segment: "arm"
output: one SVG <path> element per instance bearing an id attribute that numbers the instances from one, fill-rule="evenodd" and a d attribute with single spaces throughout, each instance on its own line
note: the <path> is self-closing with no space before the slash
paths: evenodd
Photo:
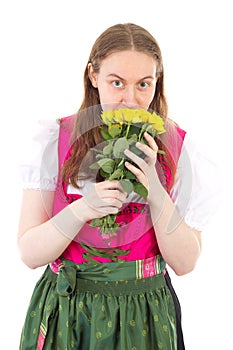
<path id="1" fill-rule="evenodd" d="M 157 193 L 152 196 L 156 199 L 149 201 L 152 220 L 155 230 L 158 243 L 161 253 L 166 261 L 175 272 L 178 275 L 182 275 L 191 272 L 194 268 L 201 251 L 201 232 L 191 228 L 185 222 L 180 216 L 174 204 L 169 196 L 162 186 L 158 185 L 153 189 Z M 157 198 L 162 198 L 162 200 L 157 200 Z"/>
<path id="2" fill-rule="evenodd" d="M 86 221 L 109 214 L 114 214 L 118 212 L 126 198 L 126 193 L 123 192 L 117 181 L 104 181 L 96 185 L 93 191 L 86 196 L 70 204 L 59 213 L 52 217 L 52 211 L 55 191 L 24 190 L 23 194 L 19 224 L 18 237 L 18 245 L 22 260 L 31 268 L 42 266 L 58 258 L 78 233 Z"/>
<path id="3" fill-rule="evenodd" d="M 156 234 L 157 241 L 162 255 L 165 260 L 177 275 L 183 275 L 193 270 L 200 254 L 201 248 L 201 234 L 200 232 L 189 227 L 180 216 L 173 202 L 161 184 L 156 171 L 155 166 L 156 156 L 158 148 L 153 138 L 145 132 L 145 137 L 148 142 L 149 146 L 142 144 L 137 144 L 137 147 L 145 153 L 146 157 L 145 161 L 128 150 L 124 153 L 139 166 L 140 170 L 127 162 L 126 166 L 137 178 L 148 190 L 148 202 L 150 209 L 152 221 Z"/>

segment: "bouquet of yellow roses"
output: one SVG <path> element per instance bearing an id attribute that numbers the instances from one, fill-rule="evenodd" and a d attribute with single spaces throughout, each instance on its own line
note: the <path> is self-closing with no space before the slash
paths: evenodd
<path id="1" fill-rule="evenodd" d="M 147 197 L 148 191 L 125 166 L 125 157 L 124 152 L 127 148 L 139 156 L 143 156 L 143 152 L 141 151 L 135 146 L 136 142 L 147 143 L 143 137 L 145 131 L 148 133 L 153 137 L 154 137 L 165 132 L 164 123 L 163 119 L 154 112 L 152 113 L 143 109 L 131 109 L 123 108 L 117 110 L 103 111 L 101 117 L 104 125 L 100 126 L 104 144 L 104 146 L 101 150 L 97 148 L 92 149 L 96 152 L 96 162 L 91 165 L 90 168 L 98 170 L 103 178 L 107 180 L 119 180 L 122 187 L 129 195 L 132 191 L 143 197 Z M 117 232 L 119 225 L 116 221 L 116 214 L 110 214 L 100 218 L 92 220 L 90 224 L 93 227 L 100 227 L 100 234 L 104 237 L 111 237 Z M 164 152 L 158 149 L 158 153 L 162 153 Z"/>

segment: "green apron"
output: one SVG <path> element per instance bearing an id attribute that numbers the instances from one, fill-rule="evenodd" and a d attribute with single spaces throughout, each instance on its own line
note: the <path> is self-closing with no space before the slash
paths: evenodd
<path id="1" fill-rule="evenodd" d="M 21 337 L 20 350 L 122 350 L 177 350 L 176 325 L 175 310 L 171 294 L 166 284 L 163 272 L 165 268 L 165 264 L 161 256 L 157 256 L 156 263 L 156 276 L 144 278 L 141 269 L 144 260 L 127 262 L 125 261 L 96 264 L 87 263 L 81 264 L 76 264 L 68 260 L 62 260 L 58 274 L 52 272 L 49 265 L 35 287 L 27 314 Z"/>

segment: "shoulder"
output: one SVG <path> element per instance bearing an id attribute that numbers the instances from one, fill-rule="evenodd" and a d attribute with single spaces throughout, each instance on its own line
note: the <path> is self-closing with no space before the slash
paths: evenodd
<path id="1" fill-rule="evenodd" d="M 73 129 L 75 124 L 76 114 L 73 114 L 71 115 L 57 119 L 57 123 L 60 125 L 60 129 L 63 131 L 70 133 L 71 133 Z"/>
<path id="2" fill-rule="evenodd" d="M 32 140 L 43 144 L 50 142 L 50 141 L 58 138 L 59 131 L 60 125 L 59 120 L 42 119 L 37 121 L 37 122 L 33 127 L 33 129 L 31 133 L 32 137 Z"/>
<path id="3" fill-rule="evenodd" d="M 164 123 L 165 125 L 166 133 L 171 137 L 175 137 L 179 139 L 181 140 L 179 141 L 183 141 L 185 137 L 186 133 L 186 131 L 179 126 L 175 121 L 170 118 L 166 118 Z"/>
<path id="4" fill-rule="evenodd" d="M 170 155 L 174 163 L 177 165 L 178 160 L 179 160 L 183 145 L 186 134 L 186 131 L 184 130 L 176 123 L 171 119 L 167 117 L 164 121 L 164 125 L 166 132 L 160 136 L 160 139 L 164 145 L 166 149 Z"/>
<path id="5" fill-rule="evenodd" d="M 39 120 L 33 123 L 23 139 L 23 143 L 20 147 L 20 155 L 18 161 L 18 166 L 19 176 L 23 189 L 37 189 L 54 190 L 55 188 L 57 173 L 57 150 L 59 130 L 59 123 L 55 120 L 43 119 L 45 120 Z"/>
<path id="6" fill-rule="evenodd" d="M 174 183 L 173 188 L 171 192 L 171 196 L 178 208 L 181 215 L 189 226 L 200 231 L 204 229 L 211 218 L 217 211 L 222 194 L 221 185 L 221 174 L 219 165 L 213 158 L 212 156 L 206 154 L 204 150 L 200 149 L 197 144 L 196 140 L 191 133 L 187 133 L 183 143 Z"/>

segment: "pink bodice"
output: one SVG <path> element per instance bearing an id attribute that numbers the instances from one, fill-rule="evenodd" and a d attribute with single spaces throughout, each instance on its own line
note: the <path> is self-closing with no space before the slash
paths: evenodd
<path id="1" fill-rule="evenodd" d="M 133 203 L 129 203 L 117 217 L 117 221 L 124 223 L 122 229 L 118 232 L 116 236 L 111 239 L 111 253 L 114 254 L 115 250 L 117 255 L 117 250 L 127 250 L 126 255 L 119 256 L 119 258 L 128 261 L 137 260 L 141 260 L 152 257 L 160 253 L 154 229 L 150 217 L 149 208 L 147 204 Z M 64 162 L 70 149 L 69 141 L 74 121 L 74 116 L 60 119 L 60 128 L 58 144 L 59 164 L 59 174 L 58 183 L 55 195 L 53 215 L 55 215 L 70 203 L 75 200 L 79 200 L 82 195 L 73 195 L 67 194 L 66 186 L 61 178 L 61 169 Z M 83 241 L 87 246 L 103 249 L 108 248 L 107 241 L 102 238 L 99 234 L 98 228 L 94 228 L 86 223 L 76 237 L 65 250 L 61 256 L 76 263 L 80 264 L 86 261 L 83 256 L 86 252 L 85 246 L 81 245 Z M 171 137 L 167 137 L 166 144 L 173 159 L 176 166 L 177 164 L 185 135 L 185 132 L 176 126 L 172 126 L 172 134 L 171 131 L 171 126 L 166 126 L 167 133 Z M 109 262 L 112 260 L 105 257 L 95 257 L 95 260 L 102 262 Z M 167 181 L 171 181 L 169 168 L 165 174 Z"/>

